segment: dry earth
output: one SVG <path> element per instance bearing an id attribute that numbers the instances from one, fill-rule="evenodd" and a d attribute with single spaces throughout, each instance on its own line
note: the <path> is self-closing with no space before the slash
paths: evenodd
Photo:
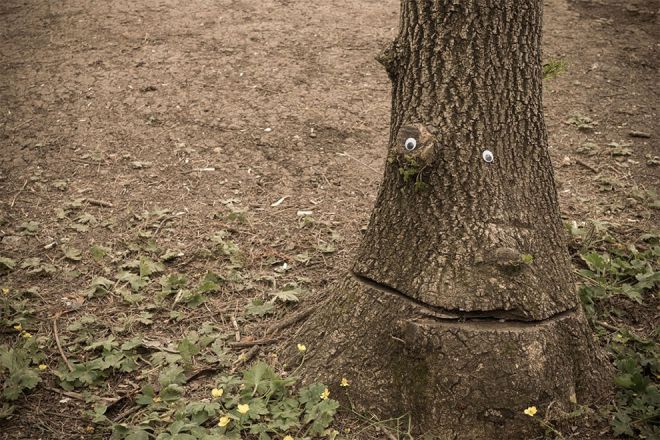
<path id="1" fill-rule="evenodd" d="M 312 294 L 327 295 L 346 268 L 368 218 L 382 173 L 389 122 L 389 82 L 373 56 L 394 37 L 398 23 L 398 0 L 198 0 L 28 1 L 4 0 L 0 5 L 0 253 L 21 262 L 34 256 L 57 267 L 55 274 L 30 276 L 24 268 L 0 277 L 0 284 L 12 291 L 31 289 L 36 317 L 28 331 L 47 338 L 48 365 L 54 368 L 63 361 L 54 345 L 53 316 L 59 316 L 59 337 L 67 350 L 75 341 L 67 326 L 82 315 L 94 315 L 101 336 L 114 333 L 120 340 L 139 333 L 165 344 L 210 321 L 234 334 L 233 316 L 243 339 L 259 338 L 270 323 L 307 305 L 280 306 L 264 320 L 244 316 L 245 305 L 253 298 L 264 298 L 291 281 Z M 547 0 L 545 11 L 544 59 L 566 60 L 566 72 L 545 82 L 546 117 L 564 219 L 610 221 L 623 237 L 658 228 L 658 98 L 659 0 Z M 223 229 L 242 251 L 241 277 L 197 308 L 152 309 L 154 323 L 147 326 L 130 319 L 148 307 L 149 297 L 136 307 L 115 294 L 89 299 L 85 293 L 93 276 L 113 276 L 118 266 L 140 255 L 163 256 L 169 249 L 180 255 L 168 262 L 166 271 L 183 273 L 196 283 L 207 271 L 229 274 L 227 258 L 218 257 L 209 238 Z M 84 403 L 41 387 L 20 402 L 12 419 L 0 423 L 0 437 L 14 439 L 93 438 L 80 411 L 89 409 Z M 105 395 L 128 394 L 137 386 L 133 378 L 119 379 L 98 392 Z M 631 320 L 644 329 L 658 324 L 659 309 L 656 304 Z M 91 246 L 107 247 L 108 256 L 93 258 Z M 65 257 L 64 249 L 81 249 L 80 261 Z M 9 344 L 16 336 L 3 329 L 0 341 Z M 45 385 L 57 387 L 57 378 L 46 374 Z M 648 133 L 649 137 L 630 137 L 632 131 Z"/>

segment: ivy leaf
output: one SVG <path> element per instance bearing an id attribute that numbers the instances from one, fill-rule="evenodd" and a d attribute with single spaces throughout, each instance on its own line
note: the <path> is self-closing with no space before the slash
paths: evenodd
<path id="1" fill-rule="evenodd" d="M 159 382 L 162 387 L 166 387 L 172 384 L 180 385 L 185 383 L 186 381 L 183 368 L 177 365 L 172 365 L 162 370 L 159 376 Z"/>
<path id="2" fill-rule="evenodd" d="M 121 288 L 116 289 L 116 293 L 120 294 L 124 301 L 130 304 L 136 304 L 140 302 L 144 299 L 144 295 L 138 294 L 139 293 L 134 293 L 129 289 L 123 287 L 119 287 Z"/>
<path id="3" fill-rule="evenodd" d="M 270 413 L 269 408 L 268 410 L 267 404 L 262 398 L 256 398 L 249 401 L 249 409 L 248 414 L 249 418 L 253 420 L 257 420 L 261 418 L 261 417 Z"/>
<path id="4" fill-rule="evenodd" d="M 27 273 L 36 275 L 37 274 L 41 275 L 45 275 L 53 273 L 57 270 L 52 264 L 46 263 L 42 263 L 41 259 L 36 257 L 26 259 L 22 262 L 20 267 L 23 269 L 28 269 Z"/>
<path id="5" fill-rule="evenodd" d="M 183 338 L 178 344 L 177 348 L 183 360 L 188 363 L 192 362 L 192 357 L 200 352 L 199 348 L 187 338 Z"/>
<path id="6" fill-rule="evenodd" d="M 631 427 L 631 419 L 629 415 L 619 410 L 615 415 L 611 423 L 615 435 L 621 435 L 634 436 L 634 433 Z"/>
<path id="7" fill-rule="evenodd" d="M 97 261 L 99 261 L 103 259 L 108 253 L 110 249 L 100 246 L 99 246 L 94 245 L 90 247 L 90 253 L 93 259 Z"/>
<path id="8" fill-rule="evenodd" d="M 30 221 L 20 224 L 17 229 L 20 234 L 21 235 L 36 235 L 40 228 L 40 224 L 38 222 L 34 221 Z"/>
<path id="9" fill-rule="evenodd" d="M 208 403 L 204 402 L 191 402 L 186 406 L 185 410 L 185 414 L 190 417 L 191 422 L 196 425 L 202 425 L 202 424 L 216 415 L 221 407 L 219 403 L 215 402 Z"/>
<path id="10" fill-rule="evenodd" d="M 316 383 L 303 388 L 299 392 L 299 399 L 300 403 L 304 405 L 306 409 L 310 408 L 321 400 L 320 396 L 324 391 L 326 387 L 322 384 Z"/>
<path id="11" fill-rule="evenodd" d="M 141 393 L 136 397 L 135 402 L 140 405 L 145 405 L 143 406 L 149 405 L 153 403 L 153 399 L 155 395 L 155 391 L 153 387 L 149 383 L 142 388 Z"/>
<path id="12" fill-rule="evenodd" d="M 336 248 L 335 244 L 322 242 L 315 246 L 317 250 L 324 254 L 328 254 L 336 252 Z"/>
<path id="13" fill-rule="evenodd" d="M 306 291 L 298 287 L 292 286 L 291 285 L 284 288 L 283 290 L 269 294 L 273 297 L 272 301 L 279 300 L 283 302 L 299 302 L 299 295 L 301 296 L 307 293 Z"/>
<path id="14" fill-rule="evenodd" d="M 177 292 L 181 289 L 187 284 L 187 280 L 185 276 L 177 274 L 173 274 L 167 277 L 163 276 L 160 280 L 161 287 L 161 291 L 163 295 L 169 295 L 173 294 Z"/>
<path id="15" fill-rule="evenodd" d="M 146 326 L 153 324 L 153 314 L 149 312 L 145 311 L 142 311 L 138 316 L 137 318 L 136 318 L 138 322 L 142 323 L 144 325 L 148 325 Z"/>
<path id="16" fill-rule="evenodd" d="M 115 337 L 111 335 L 105 339 L 97 340 L 85 347 L 85 351 L 92 351 L 98 348 L 102 348 L 103 350 L 108 351 L 112 350 L 113 348 L 117 346 L 117 342 L 115 342 Z"/>
<path id="17" fill-rule="evenodd" d="M 339 406 L 338 402 L 332 399 L 326 399 L 308 409 L 303 420 L 307 423 L 312 422 L 309 430 L 310 434 L 320 434 L 330 425 Z"/>
<path id="18" fill-rule="evenodd" d="M 271 410 L 273 417 L 273 421 L 268 425 L 270 429 L 285 432 L 293 428 L 298 428 L 300 425 L 299 421 L 302 411 L 299 404 L 299 402 L 295 399 L 288 398 L 273 405 Z"/>
<path id="19" fill-rule="evenodd" d="M 180 257 L 184 256 L 184 253 L 179 251 L 168 249 L 167 249 L 165 253 L 160 257 L 160 261 L 164 262 L 168 262 Z"/>
<path id="20" fill-rule="evenodd" d="M 88 225 L 77 223 L 71 223 L 68 227 L 73 230 L 77 231 L 78 232 L 86 232 L 90 229 Z"/>
<path id="21" fill-rule="evenodd" d="M 0 255 L 0 268 L 4 271 L 8 271 L 13 270 L 16 264 L 16 261 L 10 258 L 6 257 L 1 257 Z"/>
<path id="22" fill-rule="evenodd" d="M 250 302 L 250 304 L 246 307 L 246 311 L 249 316 L 257 316 L 262 317 L 269 314 L 273 314 L 274 305 L 269 302 L 265 302 L 259 299 L 255 299 Z"/>
<path id="23" fill-rule="evenodd" d="M 5 380 L 3 394 L 4 398 L 10 401 L 17 400 L 24 390 L 29 390 L 35 388 L 36 386 L 41 380 L 38 374 L 33 370 L 26 366 L 10 372 L 9 377 Z"/>
<path id="24" fill-rule="evenodd" d="M 137 275 L 127 271 L 123 271 L 119 273 L 118 272 L 117 277 L 118 281 L 128 282 L 133 290 L 134 291 L 138 291 L 149 283 L 147 280 Z"/>
<path id="25" fill-rule="evenodd" d="M 180 399 L 183 393 L 184 389 L 180 385 L 172 383 L 163 389 L 160 393 L 160 398 L 165 402 L 173 402 Z"/>
<path id="26" fill-rule="evenodd" d="M 164 271 L 164 267 L 162 263 L 158 262 L 154 262 L 154 261 L 147 257 L 141 257 L 139 265 L 139 269 L 140 277 L 146 278 L 155 273 L 159 273 Z"/>
<path id="27" fill-rule="evenodd" d="M 109 289 L 113 286 L 114 282 L 104 277 L 100 276 L 92 279 L 89 287 L 86 292 L 88 297 L 93 297 L 99 294 L 103 295 L 108 293 Z"/>
<path id="28" fill-rule="evenodd" d="M 88 213 L 83 213 L 77 218 L 76 219 L 77 222 L 81 224 L 88 224 L 93 225 L 97 223 L 96 219 L 92 214 Z"/>
<path id="29" fill-rule="evenodd" d="M 128 434 L 124 438 L 124 440 L 150 440 L 152 436 L 151 436 L 149 432 L 142 428 L 132 428 Z"/>
<path id="30" fill-rule="evenodd" d="M 208 272 L 205 276 L 201 284 L 196 290 L 200 293 L 205 293 L 218 292 L 220 289 L 220 285 L 226 282 L 224 278 L 212 272 Z"/>

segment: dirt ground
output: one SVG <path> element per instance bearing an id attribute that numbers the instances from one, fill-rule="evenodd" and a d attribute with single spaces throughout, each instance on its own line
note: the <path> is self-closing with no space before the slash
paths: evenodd
<path id="1" fill-rule="evenodd" d="M 330 293 L 328 287 L 344 273 L 368 218 L 382 174 L 389 128 L 390 85 L 384 70 L 373 57 L 397 34 L 399 0 L 195 0 L 184 2 L 169 0 L 78 0 L 28 1 L 4 0 L 0 5 L 0 253 L 20 262 L 35 256 L 58 269 L 52 274 L 28 275 L 24 268 L 0 277 L 0 285 L 15 290 L 33 289 L 36 319 L 29 332 L 54 340 L 52 317 L 59 316 L 59 337 L 66 347 L 75 339 L 66 326 L 84 314 L 91 314 L 106 332 L 123 325 L 124 336 L 139 333 L 166 343 L 209 320 L 234 332 L 232 321 L 252 298 L 268 298 L 273 289 L 295 282 L 311 295 Z M 632 236 L 658 227 L 659 132 L 658 121 L 659 0 L 546 0 L 544 58 L 566 60 L 566 72 L 544 82 L 546 118 L 564 220 L 598 220 L 614 224 L 619 233 Z M 212 235 L 224 230 L 242 251 L 241 278 L 197 308 L 183 309 L 180 321 L 166 311 L 154 310 L 152 325 L 125 322 L 142 309 L 113 295 L 90 299 L 86 292 L 93 277 L 112 276 L 120 265 L 141 252 L 157 257 L 172 251 L 165 268 L 199 281 L 208 271 L 226 273 L 227 261 L 214 255 Z M 93 438 L 80 411 L 90 410 L 85 403 L 41 387 L 18 404 L 14 418 L 0 423 L 1 439 Z M 269 323 L 305 306 L 281 306 L 264 319 L 239 319 L 239 332 L 247 339 L 260 337 Z M 658 325 L 658 306 L 638 319 L 641 327 Z M 129 378 L 104 393 L 128 392 L 135 385 Z M 50 341 L 48 365 L 62 364 L 61 356 Z M 107 248 L 107 257 L 93 257 L 91 246 Z M 82 249 L 78 259 L 66 257 L 64 250 Z M 44 384 L 56 389 L 57 378 L 49 375 Z M 0 342 L 8 343 L 13 336 L 3 332 Z"/>

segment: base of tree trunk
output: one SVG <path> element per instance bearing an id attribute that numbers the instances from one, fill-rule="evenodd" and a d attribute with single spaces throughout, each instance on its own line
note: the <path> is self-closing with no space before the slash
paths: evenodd
<path id="1" fill-rule="evenodd" d="M 576 402 L 587 403 L 607 394 L 611 377 L 609 364 L 600 354 L 581 309 L 571 310 L 540 321 L 524 322 L 483 319 L 456 320 L 440 316 L 437 312 L 398 293 L 349 275 L 327 303 L 319 308 L 302 327 L 296 342 L 306 344 L 303 374 L 306 381 L 322 381 L 330 386 L 333 397 L 361 412 L 366 410 L 385 419 L 410 414 L 416 434 L 428 434 L 437 439 L 463 439 L 530 438 L 539 432 L 538 420 L 523 413 L 526 407 L 537 406 L 541 414 L 550 405 L 568 408 Z M 300 363 L 301 355 L 293 347 L 287 354 L 290 365 Z M 339 387 L 342 378 L 347 378 L 351 386 Z"/>

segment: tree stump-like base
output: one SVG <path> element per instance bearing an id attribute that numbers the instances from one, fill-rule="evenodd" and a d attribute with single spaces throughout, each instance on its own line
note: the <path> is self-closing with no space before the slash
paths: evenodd
<path id="1" fill-rule="evenodd" d="M 524 322 L 487 319 L 450 319 L 396 292 L 361 280 L 349 275 L 327 304 L 314 313 L 304 325 L 296 341 L 308 346 L 303 373 L 307 381 L 323 381 L 330 386 L 332 396 L 359 411 L 366 410 L 385 419 L 410 414 L 416 432 L 437 439 L 463 439 L 530 438 L 539 432 L 539 423 L 522 412 L 529 406 L 537 406 L 541 412 L 550 404 L 568 408 L 576 402 L 590 402 L 609 387 L 608 364 L 600 358 L 588 325 L 580 309 L 572 310 L 541 321 Z M 288 352 L 290 363 L 299 361 L 299 353 Z M 339 384 L 344 376 L 351 386 L 342 388 Z"/>

